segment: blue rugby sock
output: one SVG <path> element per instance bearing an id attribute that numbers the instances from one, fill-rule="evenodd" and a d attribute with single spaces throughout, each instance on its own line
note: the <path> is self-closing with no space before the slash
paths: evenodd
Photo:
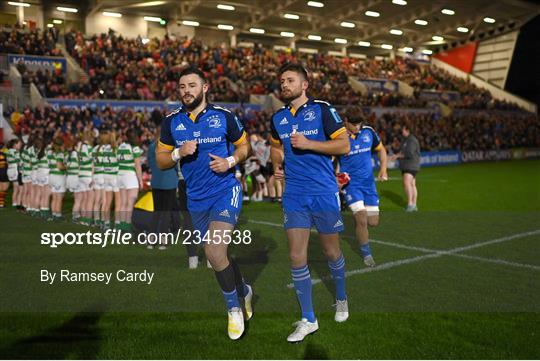
<path id="1" fill-rule="evenodd" d="M 215 271 L 215 274 L 222 291 L 226 304 L 228 310 L 229 310 L 235 307 L 240 307 L 237 291 L 235 283 L 234 271 L 232 266 L 230 263 L 226 268 L 221 271 Z"/>
<path id="2" fill-rule="evenodd" d="M 312 304 L 312 287 L 311 278 L 308 266 L 306 265 L 299 268 L 291 268 L 292 277 L 294 285 L 298 300 L 300 304 L 302 313 L 302 318 L 306 318 L 310 322 L 314 322 L 316 320 Z"/>
<path id="3" fill-rule="evenodd" d="M 329 261 L 328 264 L 336 289 L 336 300 L 346 300 L 345 283 L 345 259 L 342 253 L 341 256 L 335 261 Z"/>
<path id="4" fill-rule="evenodd" d="M 227 292 L 223 290 L 222 291 L 226 304 L 228 310 L 233 309 L 231 308 L 238 307 L 239 309 L 240 305 L 236 289 L 232 290 L 234 291 L 228 292 Z"/>
<path id="5" fill-rule="evenodd" d="M 360 250 L 362 255 L 362 257 L 366 257 L 371 255 L 371 250 L 369 244 L 370 243 L 366 243 L 366 244 L 360 246 Z"/>

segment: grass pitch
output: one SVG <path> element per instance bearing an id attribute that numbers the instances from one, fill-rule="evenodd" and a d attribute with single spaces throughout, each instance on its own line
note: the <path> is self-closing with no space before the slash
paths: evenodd
<path id="1" fill-rule="evenodd" d="M 242 340 L 233 343 L 226 335 L 226 318 L 222 296 L 213 273 L 203 265 L 194 271 L 188 271 L 185 248 L 178 244 L 165 251 L 148 250 L 140 246 L 75 246 L 52 249 L 39 244 L 41 232 L 84 232 L 86 228 L 66 222 L 49 223 L 6 209 L 0 212 L 0 260 L 1 300 L 0 355 L 4 358 L 186 358 L 190 359 L 307 358 L 419 359 L 426 358 L 508 358 L 531 359 L 540 357 L 539 326 L 540 317 L 540 160 L 472 164 L 423 169 L 418 177 L 420 213 L 407 214 L 402 210 L 405 206 L 399 172 L 390 171 L 390 181 L 378 184 L 381 201 L 381 225 L 369 231 L 377 266 L 372 270 L 364 268 L 354 239 L 351 213 L 346 211 L 342 246 L 347 262 L 347 287 L 351 316 L 345 324 L 333 322 L 333 286 L 314 232 L 310 246 L 310 267 L 313 280 L 314 305 L 321 329 L 300 344 L 288 344 L 285 339 L 292 330 L 291 324 L 299 318 L 299 309 L 291 283 L 281 211 L 278 205 L 269 203 L 243 204 L 241 229 L 253 231 L 253 244 L 232 247 L 231 251 L 256 293 L 255 313 Z M 78 271 L 148 270 L 155 273 L 153 284 L 45 284 L 39 281 L 40 269 L 67 269 Z"/>

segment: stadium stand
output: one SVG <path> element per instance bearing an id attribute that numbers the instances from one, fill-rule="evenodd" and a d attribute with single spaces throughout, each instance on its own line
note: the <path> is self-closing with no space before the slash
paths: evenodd
<path id="1" fill-rule="evenodd" d="M 65 35 L 66 49 L 87 73 L 88 77 L 76 83 L 68 84 L 56 74 L 37 74 L 39 87 L 43 97 L 134 100 L 178 100 L 175 93 L 179 72 L 188 64 L 196 64 L 206 71 L 210 82 L 210 96 L 213 101 L 236 102 L 248 102 L 250 94 L 278 94 L 279 86 L 275 74 L 276 70 L 282 63 L 300 61 L 311 71 L 311 95 L 338 105 L 361 104 L 368 106 L 424 108 L 429 102 L 421 97 L 420 92 L 425 90 L 458 92 L 462 95 L 456 100 L 444 99 L 444 103 L 454 108 L 481 109 L 518 110 L 518 105 L 494 99 L 488 91 L 479 88 L 440 69 L 421 64 L 411 59 L 397 58 L 393 60 L 362 60 L 345 57 L 282 51 L 272 51 L 261 46 L 250 48 L 235 48 L 208 46 L 198 40 L 178 39 L 166 36 L 161 39 L 155 38 L 143 42 L 142 38 L 127 39 L 113 32 L 87 37 L 80 32 L 71 31 Z M 21 52 L 31 54 L 58 55 L 51 33 L 36 31 L 23 33 L 14 28 L 9 32 L 4 29 L 3 35 L 7 40 L 3 45 L 2 52 Z M 414 97 L 408 97 L 395 93 L 377 91 L 362 95 L 354 91 L 348 81 L 349 77 L 400 80 L 414 88 Z M 33 78 L 31 73 L 26 78 Z"/>

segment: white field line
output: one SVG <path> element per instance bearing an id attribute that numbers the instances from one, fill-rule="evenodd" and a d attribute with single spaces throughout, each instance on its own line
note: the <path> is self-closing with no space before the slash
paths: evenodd
<path id="1" fill-rule="evenodd" d="M 459 253 L 452 253 L 448 255 L 462 258 L 481 261 L 498 264 L 511 266 L 532 269 L 536 270 L 540 270 L 540 266 L 533 265 L 515 262 L 499 259 L 495 259 L 477 256 L 467 255 Z M 448 251 L 420 247 L 410 246 L 404 245 L 397 243 L 383 241 L 370 239 L 369 241 L 377 244 L 381 244 L 393 247 L 422 252 L 427 253 L 434 253 L 438 254 L 447 252 Z M 355 238 L 346 236 L 342 238 L 353 239 Z"/>
<path id="2" fill-rule="evenodd" d="M 435 182 L 446 183 L 449 181 L 446 179 L 431 179 L 423 177 L 422 177 L 418 179 L 418 182 Z M 388 177 L 389 178 L 385 181 L 403 181 L 401 177 Z M 383 181 L 381 181 L 377 178 L 375 178 L 375 182 L 385 182 Z"/>
<path id="3" fill-rule="evenodd" d="M 480 242 L 465 246 L 455 248 L 448 250 L 440 250 L 421 247 L 409 246 L 391 242 L 376 240 L 370 240 L 371 242 L 385 245 L 393 247 L 423 252 L 428 254 L 380 264 L 373 268 L 365 268 L 352 270 L 346 272 L 346 278 L 354 275 L 379 271 L 397 267 L 403 265 L 419 262 L 427 259 L 438 258 L 446 255 L 492 263 L 503 265 L 518 267 L 536 270 L 540 270 L 539 266 L 514 262 L 498 259 L 494 259 L 482 257 L 466 255 L 459 253 L 469 250 L 485 246 L 504 242 L 519 238 L 540 234 L 540 229 L 531 231 L 520 233 L 486 241 Z M 252 223 L 266 225 L 283 228 L 283 226 L 277 223 L 262 221 L 248 220 Z M 312 279 L 312 284 L 317 284 L 323 281 L 320 279 Z M 286 286 L 292 288 L 294 284 L 291 283 Z"/>

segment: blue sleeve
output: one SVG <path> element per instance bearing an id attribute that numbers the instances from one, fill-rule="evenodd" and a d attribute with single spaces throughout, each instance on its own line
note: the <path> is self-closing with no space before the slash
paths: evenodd
<path id="1" fill-rule="evenodd" d="M 281 140 L 277 131 L 274 124 L 274 117 L 273 115 L 270 121 L 271 135 L 271 137 L 273 142 L 277 144 L 277 143 L 281 143 Z"/>
<path id="2" fill-rule="evenodd" d="M 246 134 L 243 126 L 241 122 L 236 115 L 229 112 L 225 113 L 227 125 L 227 131 L 226 135 L 228 140 L 235 145 L 239 144 L 246 138 Z"/>
<path id="3" fill-rule="evenodd" d="M 335 108 L 332 107 L 325 104 L 321 104 L 320 109 L 321 107 L 321 114 L 323 126 L 326 135 L 328 139 L 333 139 L 342 133 L 346 131 L 345 127 L 343 122 L 339 116 Z"/>
<path id="4" fill-rule="evenodd" d="M 372 148 L 371 146 L 372 151 L 377 149 L 381 143 L 380 137 L 378 135 L 374 130 L 370 129 L 370 131 L 372 134 L 372 140 L 373 138 L 372 144 Z"/>
<path id="5" fill-rule="evenodd" d="M 174 147 L 174 140 L 172 136 L 171 129 L 171 124 L 172 116 L 168 116 L 163 119 L 161 126 L 161 129 L 159 143 L 160 141 L 161 145 L 167 146 Z"/>

